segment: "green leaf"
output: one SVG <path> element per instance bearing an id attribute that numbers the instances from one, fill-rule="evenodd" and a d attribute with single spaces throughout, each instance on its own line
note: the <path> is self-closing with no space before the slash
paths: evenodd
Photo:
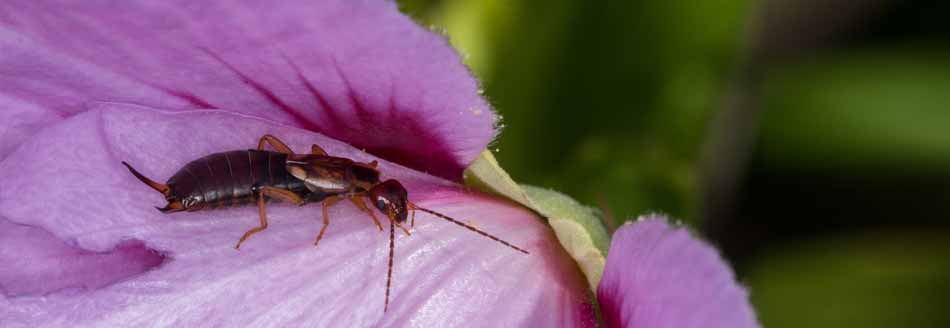
<path id="1" fill-rule="evenodd" d="M 503 196 L 533 210 L 547 219 L 560 243 L 579 266 L 587 279 L 592 290 L 596 290 L 603 272 L 609 241 L 609 236 L 596 210 L 582 205 L 564 194 L 542 188 L 525 185 L 518 185 L 500 166 L 490 151 L 485 150 L 465 171 L 464 178 L 466 185 L 488 192 Z"/>

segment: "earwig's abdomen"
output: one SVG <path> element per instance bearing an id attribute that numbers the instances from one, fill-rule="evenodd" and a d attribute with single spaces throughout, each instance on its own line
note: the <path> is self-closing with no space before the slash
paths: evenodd
<path id="1" fill-rule="evenodd" d="M 253 150 L 240 150 L 211 154 L 188 163 L 168 180 L 167 184 L 171 190 L 172 195 L 184 203 L 186 210 L 193 211 L 208 208 L 242 205 L 253 202 L 255 197 L 254 188 L 268 186 L 289 190 L 303 197 L 309 192 L 302 182 L 291 175 L 286 168 L 287 155 L 282 153 Z"/>

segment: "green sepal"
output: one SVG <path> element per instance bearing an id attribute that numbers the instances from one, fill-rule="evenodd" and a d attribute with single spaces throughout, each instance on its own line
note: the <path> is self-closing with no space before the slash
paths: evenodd
<path id="1" fill-rule="evenodd" d="M 592 290 L 596 290 L 603 272 L 609 241 L 609 236 L 597 210 L 583 205 L 563 194 L 552 190 L 526 185 L 519 185 L 500 166 L 490 151 L 486 150 L 464 171 L 464 181 L 467 186 L 505 197 L 533 210 L 546 219 L 562 246 L 578 265 L 585 276 Z"/>

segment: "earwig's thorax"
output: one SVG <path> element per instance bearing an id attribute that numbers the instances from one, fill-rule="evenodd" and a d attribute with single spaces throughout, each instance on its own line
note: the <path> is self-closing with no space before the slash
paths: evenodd
<path id="1" fill-rule="evenodd" d="M 375 185 L 379 182 L 379 178 L 380 172 L 374 167 L 369 164 L 359 163 L 354 163 L 349 168 L 349 174 L 353 179 L 354 184 L 364 191 L 371 189 Z"/>

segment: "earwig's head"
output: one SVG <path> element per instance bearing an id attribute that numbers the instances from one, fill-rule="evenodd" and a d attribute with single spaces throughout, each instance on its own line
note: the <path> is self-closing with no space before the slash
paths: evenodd
<path id="1" fill-rule="evenodd" d="M 376 185 L 369 190 L 369 195 L 375 207 L 393 219 L 398 223 L 402 223 L 406 221 L 408 215 L 409 205 L 406 189 L 396 180 L 391 179 Z"/>

